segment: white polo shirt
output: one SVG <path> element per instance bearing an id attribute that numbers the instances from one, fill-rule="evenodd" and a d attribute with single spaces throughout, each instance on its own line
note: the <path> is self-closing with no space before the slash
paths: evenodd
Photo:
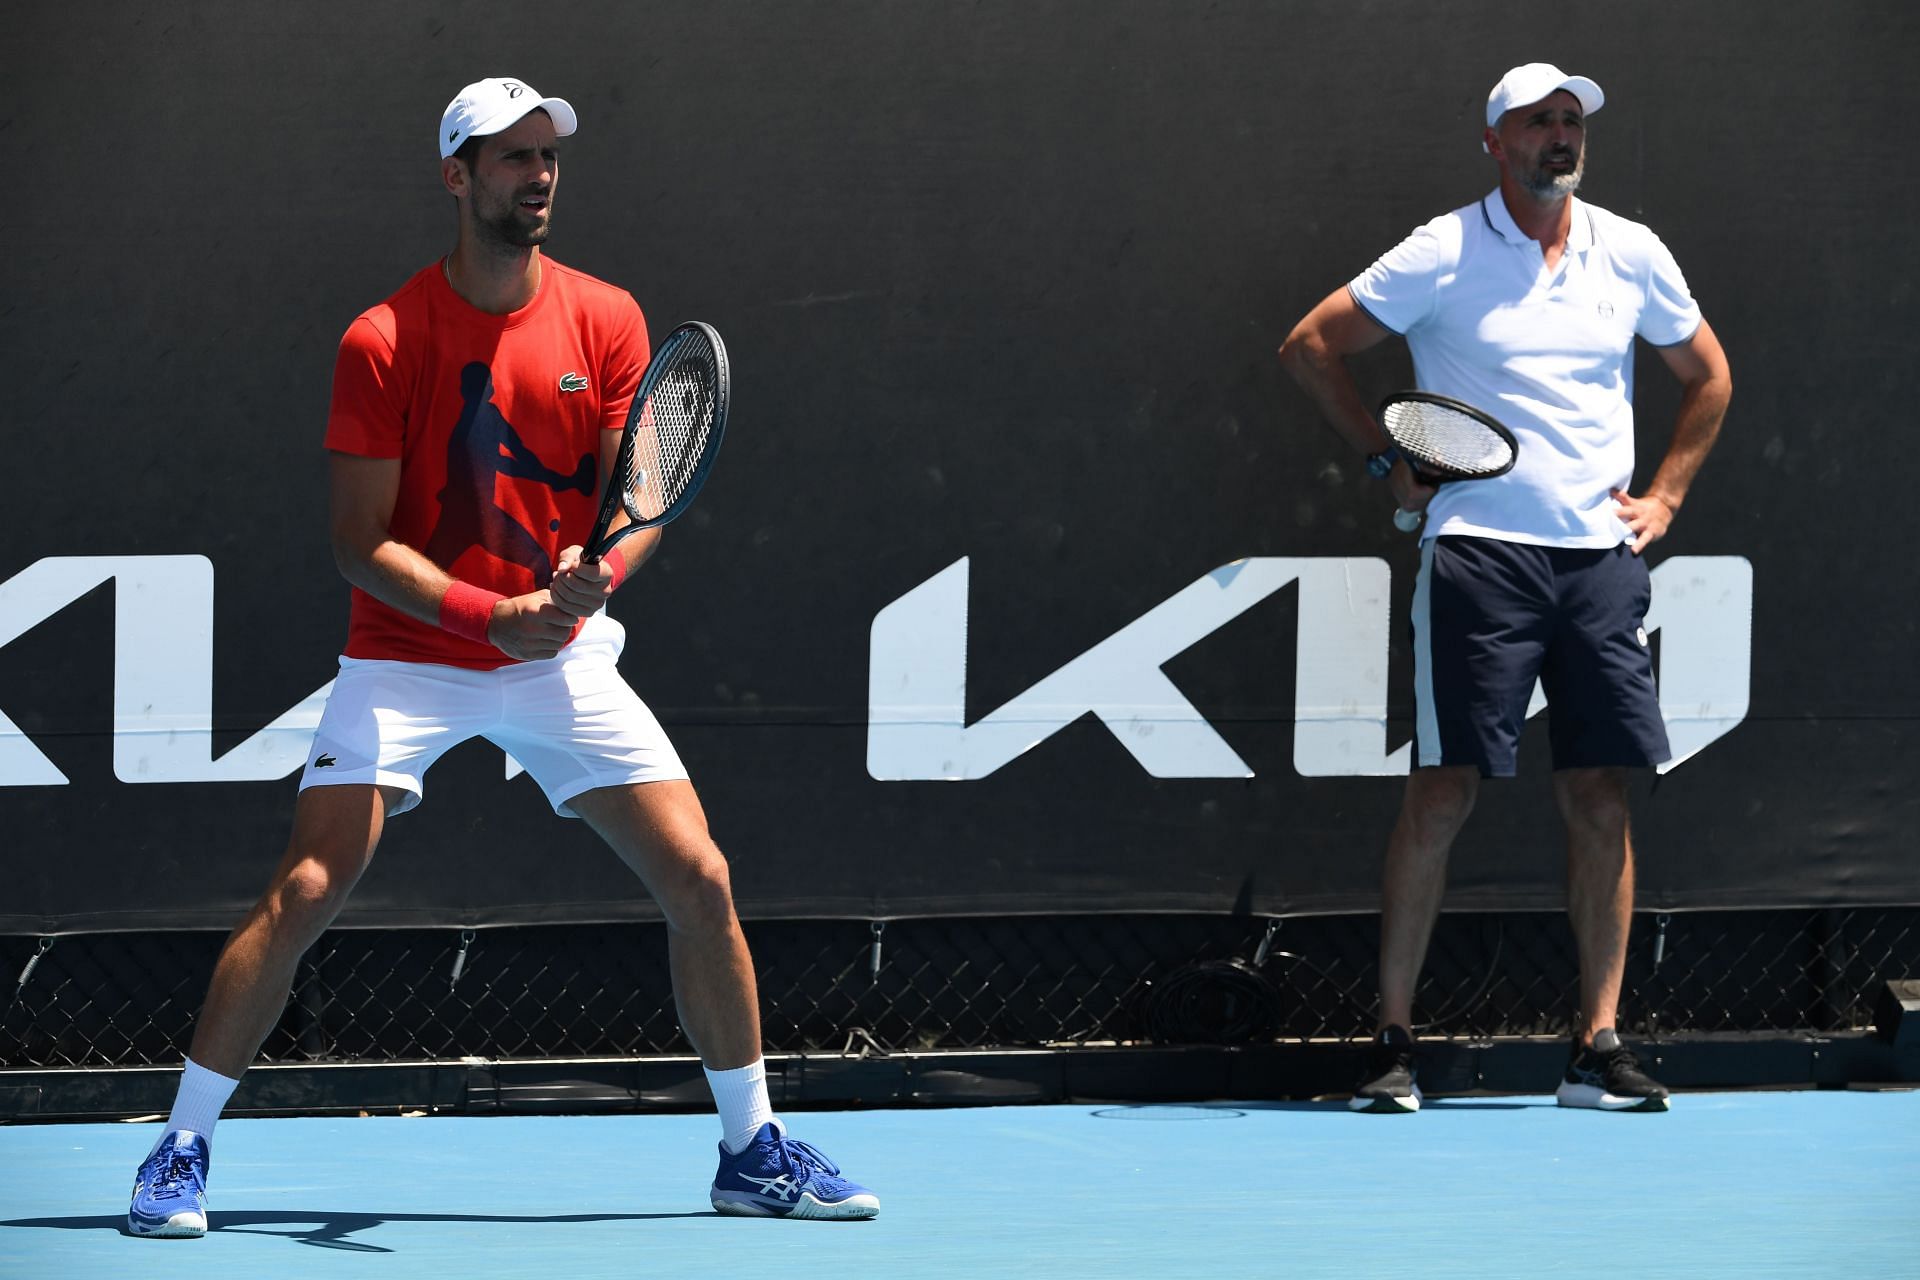
<path id="1" fill-rule="evenodd" d="M 1539 243 L 1519 231 L 1497 189 L 1483 200 L 1432 220 L 1382 257 L 1347 286 L 1358 306 L 1409 343 L 1419 387 L 1479 407 L 1512 429 L 1520 447 L 1513 471 L 1491 480 L 1443 484 L 1430 506 L 1425 537 L 1465 534 L 1539 545 L 1599 548 L 1616 546 L 1627 536 L 1608 491 L 1629 488 L 1634 467 L 1632 346 L 1636 334 L 1657 347 L 1687 341 L 1701 322 L 1701 314 L 1672 255 L 1649 228 L 1574 198 L 1567 249 L 1550 272 Z"/>

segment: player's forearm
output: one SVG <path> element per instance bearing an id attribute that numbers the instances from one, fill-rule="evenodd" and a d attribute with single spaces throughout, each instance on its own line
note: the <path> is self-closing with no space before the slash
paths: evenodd
<path id="1" fill-rule="evenodd" d="M 384 534 L 374 537 L 336 537 L 334 541 L 335 561 L 347 582 L 402 613 L 431 625 L 440 625 L 442 602 L 455 579 L 421 552 Z"/>
<path id="2" fill-rule="evenodd" d="M 604 560 L 608 568 L 614 572 L 616 586 L 648 561 L 656 551 L 663 531 L 661 526 L 642 530 L 622 539 L 615 547 L 605 553 Z M 607 537 L 615 536 L 632 522 L 623 511 L 607 529 Z M 564 572 L 578 563 L 569 553 L 563 553 L 559 568 Z"/>
<path id="3" fill-rule="evenodd" d="M 663 531 L 659 526 L 651 529 L 643 530 L 625 539 L 611 554 L 624 557 L 624 568 L 621 575 L 623 579 L 639 569 L 655 554 Z"/>
<path id="4" fill-rule="evenodd" d="M 1300 327 L 1293 332 L 1278 352 L 1284 368 L 1315 404 L 1326 421 L 1356 450 L 1368 455 L 1384 451 L 1390 442 L 1362 401 L 1357 386 L 1342 357 L 1335 353 L 1319 335 Z"/>
<path id="5" fill-rule="evenodd" d="M 1684 501 L 1693 481 L 1716 442 L 1731 397 L 1731 377 L 1723 372 L 1717 371 L 1687 385 L 1683 395 L 1669 447 L 1646 491 L 1646 496 L 1658 499 L 1676 513 Z"/>

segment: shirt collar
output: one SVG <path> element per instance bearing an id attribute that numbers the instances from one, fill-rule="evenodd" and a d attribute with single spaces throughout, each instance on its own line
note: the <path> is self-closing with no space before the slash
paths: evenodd
<path id="1" fill-rule="evenodd" d="M 1482 202 L 1482 211 L 1488 225 L 1510 244 L 1524 245 L 1533 242 L 1516 224 L 1499 189 L 1495 188 Z M 1584 252 L 1593 245 L 1591 218 L 1577 197 L 1569 197 L 1571 216 L 1567 246 L 1569 251 Z"/>

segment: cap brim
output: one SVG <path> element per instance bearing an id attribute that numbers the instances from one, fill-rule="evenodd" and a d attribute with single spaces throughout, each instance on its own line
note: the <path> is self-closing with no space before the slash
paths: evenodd
<path id="1" fill-rule="evenodd" d="M 1592 114 L 1601 109 L 1605 100 L 1604 94 L 1595 81 L 1583 76 L 1570 76 L 1555 89 L 1564 89 L 1573 94 L 1580 103 L 1584 114 Z"/>
<path id="2" fill-rule="evenodd" d="M 573 108 L 566 100 L 556 97 L 549 97 L 541 100 L 537 105 L 547 111 L 554 123 L 557 136 L 569 136 L 577 131 L 577 116 Z M 1586 81 L 1598 98 L 1598 87 Z"/>

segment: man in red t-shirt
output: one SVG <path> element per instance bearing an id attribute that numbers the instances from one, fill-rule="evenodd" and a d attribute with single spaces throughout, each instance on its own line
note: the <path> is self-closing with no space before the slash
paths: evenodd
<path id="1" fill-rule="evenodd" d="M 809 1145 L 791 1140 L 770 1107 L 762 1062 L 755 972 L 732 905 L 728 871 L 685 770 L 658 723 L 616 670 L 625 630 L 602 610 L 608 598 L 657 548 L 659 529 L 636 534 L 595 565 L 582 562 L 600 487 L 649 353 L 645 322 L 631 295 L 544 256 L 559 165 L 556 141 L 578 127 L 572 106 L 503 77 L 469 84 L 445 110 L 439 136 L 442 182 L 459 210 L 455 249 L 353 322 L 339 346 L 328 431 L 334 557 L 353 588 L 347 647 L 301 783 L 289 846 L 261 900 L 229 939 L 216 966 L 168 1124 L 137 1175 L 128 1223 L 132 1235 L 203 1236 L 210 1140 L 219 1113 L 285 1004 L 297 961 L 333 919 L 371 858 L 386 820 L 420 803 L 427 767 L 450 747 L 479 734 L 503 747 L 535 778 L 558 814 L 584 819 L 639 876 L 666 916 L 679 1019 L 704 1062 L 724 1128 L 710 1202 L 721 1213 L 821 1218 L 872 1218 L 879 1200 Z"/>

